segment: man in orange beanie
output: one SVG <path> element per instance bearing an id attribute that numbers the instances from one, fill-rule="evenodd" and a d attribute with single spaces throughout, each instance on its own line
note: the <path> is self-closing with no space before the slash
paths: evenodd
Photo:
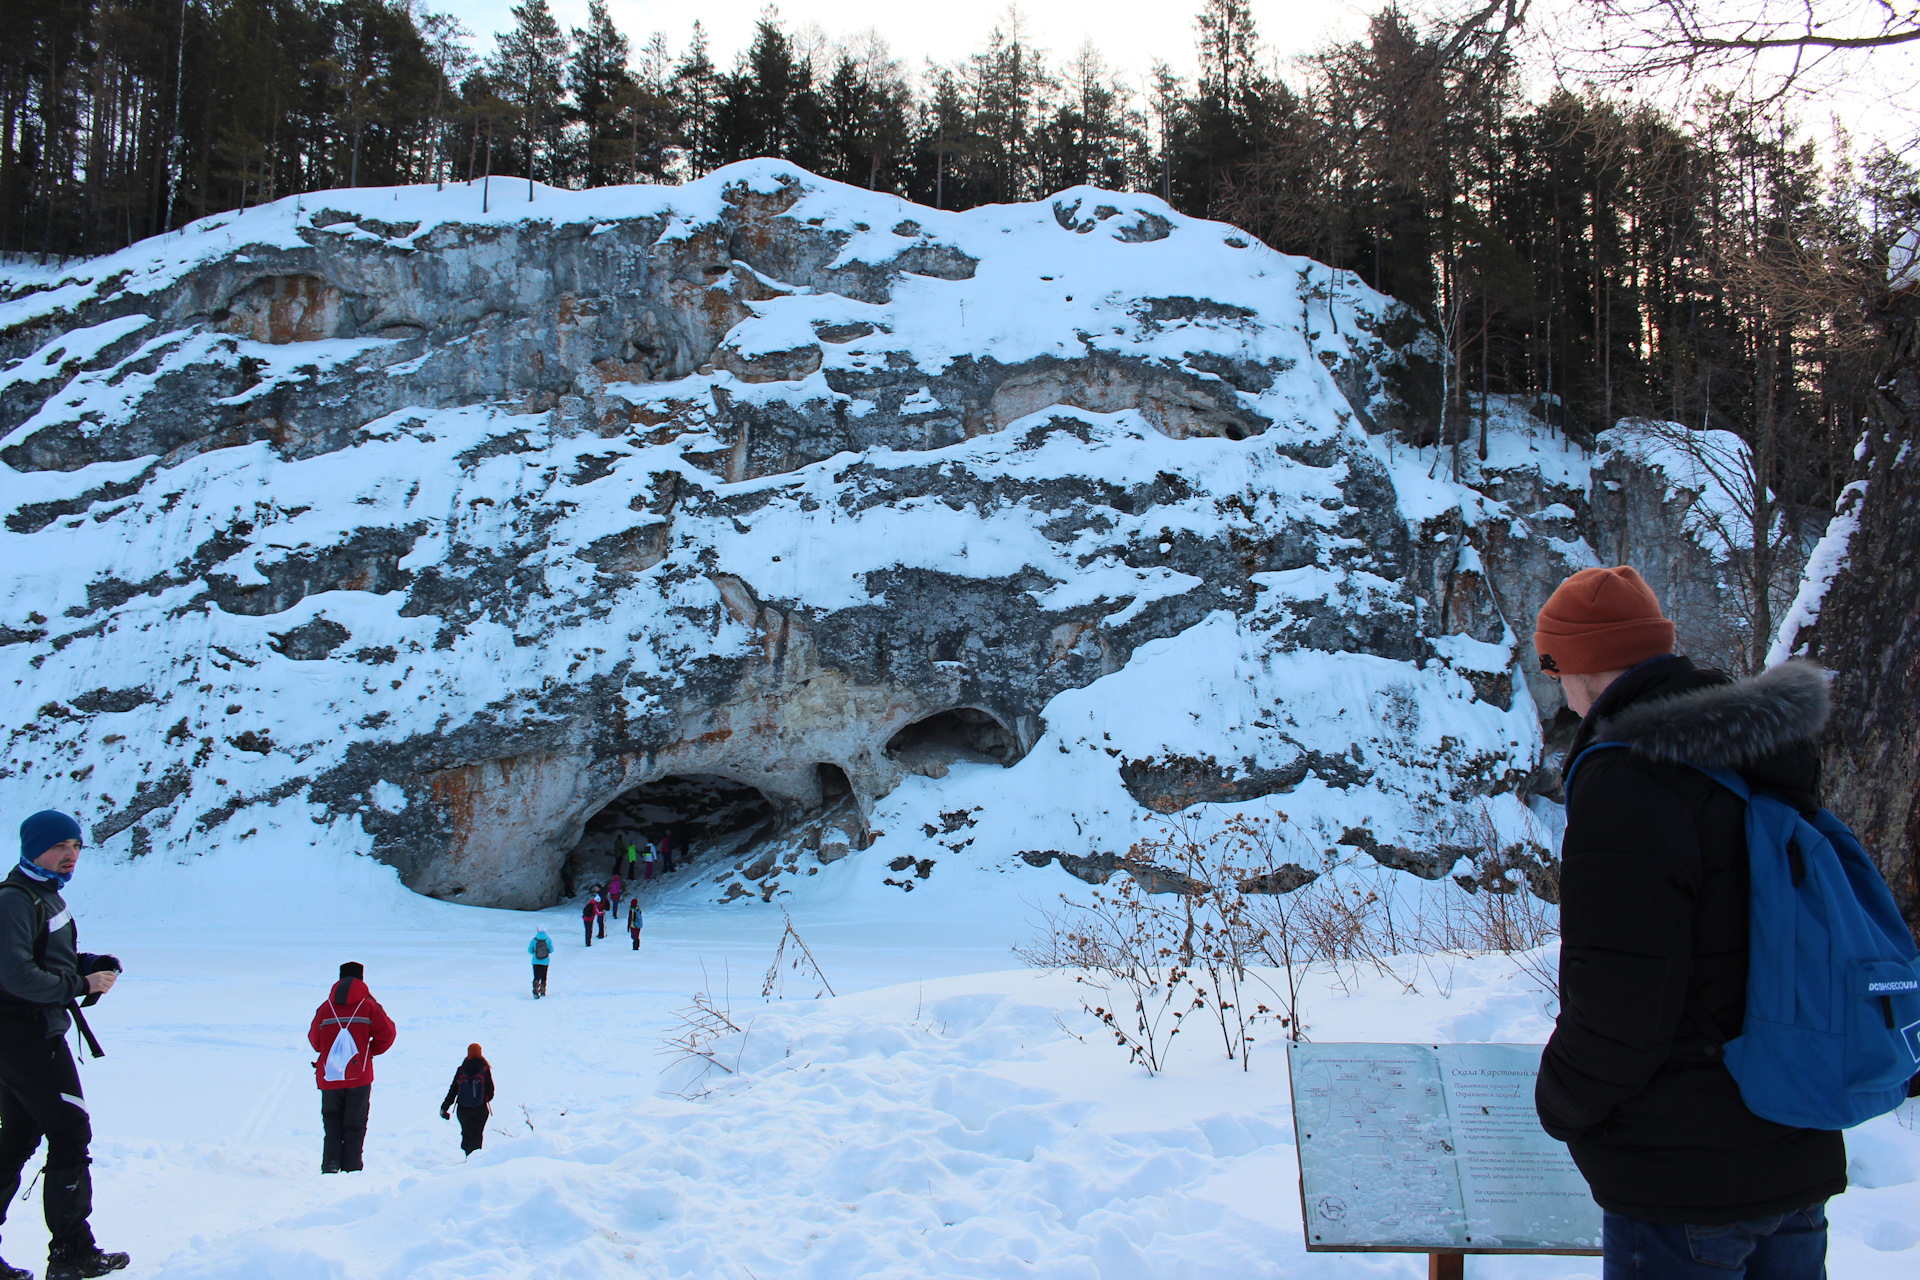
<path id="1" fill-rule="evenodd" d="M 1542 669 L 1561 683 L 1569 707 L 1584 718 L 1566 758 L 1567 767 L 1595 742 L 1626 746 L 1592 752 L 1567 785 L 1567 825 L 1562 848 L 1560 1009 L 1536 1082 L 1536 1105 L 1545 1131 L 1567 1143 L 1603 1212 L 1604 1279 L 1765 1276 L 1777 1280 L 1816 1280 L 1824 1275 L 1827 1198 L 1845 1189 L 1845 1151 L 1839 1132 L 1791 1128 L 1753 1115 L 1721 1058 L 1721 1045 L 1739 1034 L 1745 1017 L 1749 886 L 1744 803 L 1693 766 L 1729 768 L 1809 811 L 1817 810 L 1817 759 L 1811 742 L 1826 718 L 1826 681 L 1816 669 L 1792 662 L 1740 682 L 1671 653 L 1675 630 L 1639 573 L 1623 566 L 1582 570 L 1563 583 L 1540 611 L 1534 638 Z"/>
<path id="2" fill-rule="evenodd" d="M 1570 709 L 1585 717 L 1600 693 L 1630 668 L 1673 652 L 1675 630 L 1650 587 L 1632 567 L 1583 569 L 1562 583 L 1537 616 L 1535 643 L 1542 671 L 1561 681 Z"/>

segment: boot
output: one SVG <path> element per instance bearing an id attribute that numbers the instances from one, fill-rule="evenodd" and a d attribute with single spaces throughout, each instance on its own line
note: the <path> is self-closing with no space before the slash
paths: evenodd
<path id="1" fill-rule="evenodd" d="M 129 1265 L 131 1257 L 123 1252 L 103 1252 L 92 1242 L 77 1246 L 54 1246 L 50 1248 L 46 1280 L 88 1280 L 106 1275 Z"/>
<path id="2" fill-rule="evenodd" d="M 0 1280 L 35 1280 L 32 1272 L 26 1269 L 13 1267 L 6 1263 L 4 1259 L 0 1259 Z"/>

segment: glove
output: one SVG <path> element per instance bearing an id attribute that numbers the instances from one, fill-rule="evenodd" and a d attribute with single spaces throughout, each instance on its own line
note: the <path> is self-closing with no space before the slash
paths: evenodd
<path id="1" fill-rule="evenodd" d="M 450 1115 L 448 1109 L 441 1109 L 439 1113 L 442 1119 L 446 1120 L 450 1119 Z"/>
<path id="2" fill-rule="evenodd" d="M 79 970 L 83 976 L 97 972 L 108 971 L 119 973 L 123 971 L 123 966 L 116 956 L 108 954 L 85 954 L 77 958 Z"/>

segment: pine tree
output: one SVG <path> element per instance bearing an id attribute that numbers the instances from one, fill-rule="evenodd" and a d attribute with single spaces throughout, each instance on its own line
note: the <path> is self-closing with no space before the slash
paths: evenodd
<path id="1" fill-rule="evenodd" d="M 1090 41 L 1085 43 L 1065 70 L 1063 96 L 1040 133 L 1037 145 L 1043 191 L 1090 183 L 1119 191 L 1140 181 L 1146 147 L 1142 122 L 1129 105 L 1130 94 L 1123 82 L 1109 72 L 1100 54 Z"/>
<path id="2" fill-rule="evenodd" d="M 768 6 L 756 24 L 754 39 L 733 73 L 722 78 L 720 99 L 715 114 L 715 151 L 722 163 L 763 156 L 787 159 L 806 168 L 818 163 L 822 114 L 820 99 L 813 89 L 812 67 L 798 55 L 781 26 L 776 8 Z"/>
<path id="3" fill-rule="evenodd" d="M 420 22 L 421 33 L 435 71 L 432 123 L 432 144 L 431 173 L 437 186 L 443 183 L 450 158 L 447 154 L 447 113 L 449 92 L 475 63 L 469 48 L 473 33 L 451 14 L 423 13 Z"/>
<path id="4" fill-rule="evenodd" d="M 667 180 L 672 162 L 671 151 L 678 133 L 678 116 L 671 98 L 672 61 L 664 35 L 656 31 L 642 49 L 638 67 L 614 102 L 617 142 L 627 180 Z"/>
<path id="5" fill-rule="evenodd" d="M 633 149 L 621 113 L 636 111 L 641 105 L 632 91 L 638 86 L 628 68 L 631 50 L 627 38 L 613 24 L 604 0 L 590 0 L 588 27 L 572 29 L 574 49 L 566 80 L 572 99 L 573 116 L 583 128 L 575 168 L 589 188 L 632 179 L 633 167 L 630 158 Z"/>
<path id="6" fill-rule="evenodd" d="M 1156 59 L 1153 65 L 1150 90 L 1150 106 L 1155 126 L 1152 187 L 1165 201 L 1172 202 L 1172 177 L 1175 154 L 1184 148 L 1187 126 L 1187 106 L 1182 93 L 1184 82 L 1165 61 Z"/>
<path id="7" fill-rule="evenodd" d="M 1202 8 L 1195 20 L 1198 31 L 1199 93 L 1201 98 L 1228 104 L 1242 101 L 1257 76 L 1258 38 L 1248 0 L 1203 0 Z"/>
<path id="8" fill-rule="evenodd" d="M 1237 170 L 1254 156 L 1259 131 L 1274 88 L 1258 70 L 1259 39 L 1247 0 L 1205 0 L 1196 20 L 1199 70 L 1184 165 L 1173 181 L 1184 206 L 1214 214 Z"/>
<path id="9" fill-rule="evenodd" d="M 708 43 L 702 24 L 696 18 L 688 47 L 672 76 L 672 97 L 678 108 L 680 145 L 683 150 L 688 177 L 699 178 L 718 165 L 715 137 L 716 116 L 721 94 L 720 77 L 708 54 Z"/>
<path id="10" fill-rule="evenodd" d="M 1033 135 L 1039 121 L 1047 113 L 1053 84 L 1046 72 L 1044 55 L 1027 44 L 1023 19 L 1017 8 L 1010 7 L 999 24 L 991 32 L 987 48 L 970 59 L 967 69 L 971 113 L 971 154 L 978 182 L 984 183 L 989 201 L 1006 202 L 1029 198 L 1037 184 L 1037 169 Z"/>
<path id="11" fill-rule="evenodd" d="M 820 173 L 838 180 L 875 189 L 894 190 L 908 143 L 910 95 L 899 66 L 879 34 L 871 32 L 843 46 L 834 57 L 833 69 L 820 90 L 821 108 Z"/>
<path id="12" fill-rule="evenodd" d="M 499 93 L 516 107 L 519 117 L 521 157 L 526 166 L 529 202 L 533 199 L 535 178 L 543 172 L 551 183 L 565 180 L 558 168 L 565 161 L 562 148 L 564 125 L 560 102 L 569 44 L 554 18 L 546 0 L 525 0 L 511 9 L 517 25 L 502 36 L 487 66 Z"/>
<path id="13" fill-rule="evenodd" d="M 977 202 L 970 177 L 975 138 L 960 76 L 952 69 L 929 64 L 924 75 L 932 91 L 920 101 L 908 189 L 911 198 L 939 209 L 972 207 Z"/>

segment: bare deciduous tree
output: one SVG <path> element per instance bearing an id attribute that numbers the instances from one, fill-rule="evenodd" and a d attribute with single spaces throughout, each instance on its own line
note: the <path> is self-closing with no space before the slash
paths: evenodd
<path id="1" fill-rule="evenodd" d="M 1873 51 L 1920 43 L 1920 8 L 1882 0 L 1640 0 L 1585 0 L 1570 12 L 1564 36 L 1584 75 L 1623 82 L 1652 78 L 1676 81 L 1737 75 L 1755 81 L 1769 97 L 1829 84 L 1858 67 L 1863 57 Z"/>

